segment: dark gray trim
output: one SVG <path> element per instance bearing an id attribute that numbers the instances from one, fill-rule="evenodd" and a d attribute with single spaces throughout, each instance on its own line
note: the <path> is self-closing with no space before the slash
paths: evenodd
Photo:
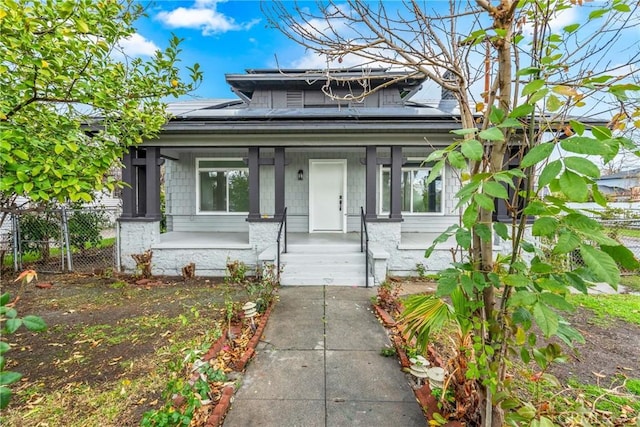
<path id="1" fill-rule="evenodd" d="M 274 196 L 275 200 L 275 214 L 277 218 L 283 215 L 285 207 L 285 149 L 282 147 L 276 147 L 274 150 L 274 178 L 275 192 Z"/>
<path id="2" fill-rule="evenodd" d="M 366 156 L 365 160 L 366 164 L 366 206 L 365 219 L 369 221 L 377 219 L 377 193 L 376 189 L 377 167 L 377 148 L 374 146 L 366 146 Z"/>
<path id="3" fill-rule="evenodd" d="M 402 147 L 398 146 L 391 146 L 391 174 L 390 191 L 390 214 L 388 218 L 400 220 L 402 219 L 401 206 L 401 192 L 402 164 L 403 160 L 402 155 Z"/>
<path id="4" fill-rule="evenodd" d="M 128 185 L 123 188 L 123 210 L 121 218 L 126 221 L 157 221 L 161 219 L 160 198 L 160 170 L 161 160 L 159 147 L 132 147 L 123 157 L 122 180 Z"/>
<path id="5" fill-rule="evenodd" d="M 146 177 L 146 201 L 145 218 L 159 220 L 161 219 L 160 198 L 160 147 L 150 147 L 146 149 L 146 165 L 145 169 Z"/>
<path id="6" fill-rule="evenodd" d="M 136 210 L 136 201 L 135 190 L 137 186 L 136 176 L 133 165 L 133 157 L 137 149 L 135 148 L 130 148 L 129 151 L 124 154 L 122 161 L 123 165 L 121 174 L 123 182 L 129 185 L 123 186 L 122 193 L 122 211 L 121 218 L 133 218 Z"/>
<path id="7" fill-rule="evenodd" d="M 248 152 L 249 183 L 249 211 L 248 220 L 252 220 L 260 218 L 260 162 L 260 147 L 249 147 Z"/>

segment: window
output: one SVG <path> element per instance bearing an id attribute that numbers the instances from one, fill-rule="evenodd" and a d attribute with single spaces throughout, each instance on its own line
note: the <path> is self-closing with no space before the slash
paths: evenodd
<path id="1" fill-rule="evenodd" d="M 248 182 L 248 169 L 242 159 L 196 159 L 197 174 L 196 178 L 197 190 L 197 213 L 206 213 L 231 212 L 238 213 L 247 213 L 249 209 Z"/>
<path id="2" fill-rule="evenodd" d="M 427 185 L 426 181 L 430 173 L 431 167 L 418 164 L 412 165 L 410 164 L 402 168 L 401 181 L 401 207 L 402 213 L 412 214 L 439 213 L 443 212 L 443 176 L 441 174 L 433 181 Z M 388 213 L 390 210 L 390 167 L 382 167 L 381 170 L 380 189 L 381 187 L 380 207 L 381 213 Z"/>

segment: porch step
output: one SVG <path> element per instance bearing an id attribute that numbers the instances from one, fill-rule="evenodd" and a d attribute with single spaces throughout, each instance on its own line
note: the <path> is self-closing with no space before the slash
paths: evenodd
<path id="1" fill-rule="evenodd" d="M 325 245 L 317 244 L 310 245 L 298 244 L 288 246 L 288 252 L 280 257 L 283 268 L 281 276 L 281 285 L 286 286 L 316 285 L 365 286 L 365 254 L 360 252 L 360 244 L 345 244 L 339 245 L 329 244 Z"/>

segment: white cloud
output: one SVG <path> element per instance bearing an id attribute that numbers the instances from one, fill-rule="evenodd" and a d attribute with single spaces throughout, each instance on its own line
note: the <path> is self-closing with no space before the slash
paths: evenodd
<path id="1" fill-rule="evenodd" d="M 567 26 L 578 22 L 579 16 L 579 6 L 575 5 L 567 9 L 564 9 L 558 12 L 551 18 L 549 23 L 552 31 L 556 32 Z"/>
<path id="2" fill-rule="evenodd" d="M 120 40 L 118 44 L 121 50 L 125 55 L 133 57 L 138 56 L 152 56 L 159 48 L 154 42 L 137 33 L 135 33 L 124 39 Z"/>
<path id="3" fill-rule="evenodd" d="M 197 29 L 201 30 L 203 35 L 209 35 L 228 32 L 229 31 L 248 30 L 259 22 L 258 18 L 245 23 L 238 23 L 231 17 L 225 15 L 217 10 L 217 4 L 221 2 L 218 0 L 196 0 L 192 7 L 179 7 L 170 11 L 161 11 L 156 15 L 156 19 L 162 22 L 166 25 L 172 28 L 182 28 Z"/>

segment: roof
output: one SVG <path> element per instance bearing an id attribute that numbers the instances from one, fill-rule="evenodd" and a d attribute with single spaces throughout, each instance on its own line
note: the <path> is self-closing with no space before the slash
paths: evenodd
<path id="1" fill-rule="evenodd" d="M 632 169 L 616 173 L 603 176 L 600 177 L 599 180 L 606 180 L 621 179 L 636 178 L 640 178 L 640 168 L 634 168 L 636 169 Z"/>
<path id="2" fill-rule="evenodd" d="M 226 74 L 225 78 L 232 88 L 250 98 L 252 93 L 258 88 L 267 89 L 320 89 L 328 84 L 335 88 L 343 87 L 357 89 L 362 89 L 364 84 L 368 91 L 384 84 L 397 87 L 402 91 L 412 91 L 418 88 L 426 79 L 426 75 L 414 71 L 400 70 L 394 70 L 386 68 L 371 69 L 359 68 L 349 69 L 314 70 L 294 69 L 248 69 L 242 74 Z M 331 79 L 328 79 L 330 73 Z"/>

